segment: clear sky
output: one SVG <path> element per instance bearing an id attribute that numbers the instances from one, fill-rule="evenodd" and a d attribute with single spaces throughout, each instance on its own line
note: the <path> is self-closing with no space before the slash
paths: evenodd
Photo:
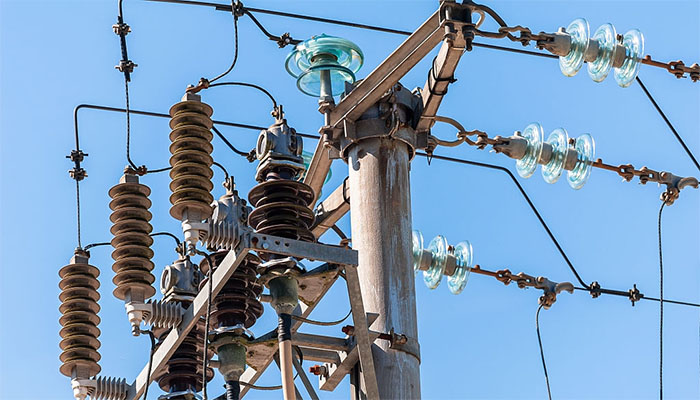
<path id="1" fill-rule="evenodd" d="M 69 261 L 75 246 L 75 185 L 66 172 L 72 166 L 65 157 L 74 146 L 72 111 L 80 102 L 124 107 L 123 76 L 113 68 L 120 58 L 118 40 L 110 27 L 116 21 L 117 1 L 64 1 L 0 0 L 2 169 L 0 219 L 2 261 L 0 275 L 0 399 L 65 399 L 71 396 L 69 379 L 59 374 L 58 270 Z M 610 164 L 630 163 L 687 176 L 699 174 L 637 84 L 622 90 L 611 77 L 595 84 L 584 70 L 571 79 L 562 75 L 556 61 L 477 48 L 463 57 L 439 114 L 459 119 L 465 127 L 507 136 L 537 120 L 547 133 L 564 126 L 572 137 L 588 132 L 596 139 L 597 155 Z M 450 295 L 445 283 L 432 292 L 416 279 L 422 366 L 421 385 L 424 398 L 539 399 L 547 396 L 535 331 L 538 291 L 506 287 L 491 278 L 473 275 L 461 296 Z M 553 396 L 562 399 L 652 399 L 658 397 L 659 311 L 657 302 L 643 301 L 632 307 L 625 298 L 597 298 L 579 292 L 561 295 L 551 310 L 541 312 L 540 322 Z M 560 281 L 576 280 L 509 178 L 501 172 L 435 161 L 430 166 L 420 157 L 413 161 L 411 186 L 414 228 L 422 230 L 427 240 L 441 233 L 453 244 L 468 238 L 474 247 L 475 261 L 487 269 L 507 268 Z M 520 180 L 585 281 L 598 280 L 603 286 L 627 291 L 635 283 L 644 295 L 659 296 L 659 270 L 656 225 L 661 187 L 622 182 L 617 175 L 595 169 L 586 187 L 575 192 L 564 181 L 547 185 L 538 171 L 532 178 Z M 132 108 L 163 112 L 180 99 L 186 85 L 217 74 L 229 66 L 232 55 L 232 16 L 212 9 L 125 0 L 124 13 L 133 31 L 128 37 L 130 58 L 138 65 L 131 84 Z M 488 2 L 509 23 L 551 32 L 579 17 L 587 17 L 592 30 L 609 21 L 622 33 L 637 27 L 645 34 L 647 53 L 660 60 L 700 61 L 700 2 L 696 1 L 522 1 Z M 125 121 L 123 115 L 86 110 L 80 113 L 81 147 L 89 156 L 84 164 L 89 176 L 82 185 L 83 243 L 110 241 L 108 189 L 117 183 L 125 164 Z M 316 133 L 322 121 L 315 99 L 301 94 L 282 64 L 288 51 L 267 40 L 246 16 L 240 19 L 240 54 L 237 66 L 226 79 L 262 84 L 285 106 L 289 123 L 301 132 Z M 700 191 L 686 188 L 677 203 L 663 211 L 665 297 L 700 303 Z M 102 374 L 133 379 L 147 361 L 148 339 L 131 337 L 122 302 L 113 297 L 110 248 L 94 248 L 91 263 L 101 268 Z M 664 383 L 666 399 L 700 399 L 699 309 L 668 304 L 665 309 Z M 249 0 L 248 5 L 413 30 L 435 10 L 438 1 L 310 1 L 288 2 Z M 661 69 L 642 66 L 640 75 L 694 153 L 700 155 L 700 83 L 676 79 Z M 288 32 L 298 40 L 322 33 L 349 38 L 364 50 L 366 64 L 357 76 L 364 77 L 403 40 L 401 36 L 263 15 L 257 17 L 274 34 Z M 252 90 L 227 87 L 208 90 L 203 99 L 214 107 L 214 118 L 265 126 L 272 123 L 268 100 Z M 132 117 L 132 159 L 155 169 L 168 165 L 168 120 Z M 141 179 L 152 188 L 153 229 L 180 232 L 180 224 L 168 215 L 169 178 L 164 173 Z M 214 139 L 214 157 L 235 176 L 240 192 L 246 194 L 254 184 L 254 167 Z M 340 281 L 311 317 L 326 321 L 346 314 L 348 307 L 345 289 Z M 515 168 L 513 159 L 472 148 L 462 147 L 438 152 Z M 156 276 L 175 258 L 171 241 L 159 237 L 154 243 Z M 258 132 L 221 128 L 237 147 L 252 149 Z M 408 88 L 423 86 L 432 54 L 401 80 Z M 346 164 L 338 160 L 324 192 L 330 192 L 347 176 Z M 268 308 L 253 329 L 258 335 L 275 328 L 274 310 Z M 347 381 L 333 393 L 321 392 L 322 399 L 348 398 Z M 278 384 L 280 375 L 273 365 L 259 384 Z M 432 133 L 444 138 L 453 136 L 453 129 L 438 125 Z M 250 392 L 250 398 L 280 398 L 280 392 Z M 307 330 L 341 336 L 340 327 Z M 210 395 L 222 393 L 220 378 L 210 384 Z M 334 243 L 338 240 L 331 232 L 321 240 Z M 350 233 L 348 217 L 338 225 Z M 149 397 L 155 399 L 159 393 L 155 385 Z M 217 184 L 215 197 L 224 192 Z M 496 29 L 490 21 L 483 28 Z"/>

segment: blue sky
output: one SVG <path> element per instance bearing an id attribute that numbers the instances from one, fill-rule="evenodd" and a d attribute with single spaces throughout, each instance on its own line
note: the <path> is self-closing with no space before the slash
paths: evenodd
<path id="1" fill-rule="evenodd" d="M 113 68 L 120 58 L 118 40 L 111 30 L 117 14 L 116 1 L 59 1 L 1 0 L 0 5 L 1 240 L 0 305 L 3 315 L 0 336 L 0 399 L 63 399 L 71 397 L 69 380 L 59 374 L 58 269 L 67 263 L 76 244 L 74 182 L 66 175 L 71 163 L 64 158 L 73 147 L 72 109 L 81 102 L 124 107 L 123 77 Z M 596 139 L 597 155 L 610 164 L 630 163 L 687 176 L 699 174 L 637 85 L 620 89 L 611 77 L 596 85 L 583 70 L 573 78 L 562 76 L 556 61 L 477 48 L 463 57 L 440 114 L 458 119 L 467 128 L 506 136 L 536 120 L 548 132 L 564 126 L 572 137 L 588 132 Z M 505 287 L 491 278 L 473 275 L 461 296 L 450 295 L 445 283 L 432 292 L 416 279 L 422 363 L 421 385 L 424 398 L 538 399 L 546 396 L 534 323 L 539 291 Z M 414 228 L 422 230 L 427 240 L 442 233 L 452 244 L 468 238 L 474 247 L 475 261 L 487 269 L 507 268 L 563 282 L 575 279 L 513 184 L 504 173 L 435 160 L 430 166 L 420 157 L 413 161 L 411 185 Z M 551 310 L 541 312 L 540 322 L 554 398 L 652 399 L 658 396 L 658 302 L 642 301 L 632 308 L 626 298 L 597 298 L 580 293 L 561 295 Z M 657 298 L 659 289 L 656 223 L 661 187 L 622 182 L 616 175 L 596 169 L 584 189 L 573 191 L 564 180 L 548 186 L 537 171 L 533 178 L 520 180 L 585 281 L 597 280 L 604 286 L 627 291 L 635 282 L 642 293 Z M 131 107 L 163 113 L 180 98 L 186 85 L 225 70 L 232 57 L 232 16 L 211 9 L 125 0 L 124 13 L 133 31 L 128 37 L 130 58 L 139 65 L 132 78 Z M 528 26 L 534 31 L 553 31 L 578 17 L 586 17 L 592 29 L 611 21 L 620 33 L 638 27 L 646 37 L 646 52 L 659 60 L 700 61 L 700 2 L 642 1 L 494 1 L 488 3 L 510 24 Z M 125 120 L 121 114 L 86 111 L 80 113 L 81 147 L 89 156 L 84 164 L 89 176 L 82 185 L 83 243 L 109 241 L 108 189 L 118 182 L 124 163 Z M 322 122 L 315 99 L 301 94 L 283 64 L 289 49 L 279 50 L 246 18 L 241 18 L 239 63 L 227 79 L 262 84 L 285 106 L 289 123 L 301 132 L 315 133 Z M 665 296 L 680 300 L 700 302 L 700 191 L 686 188 L 676 204 L 664 211 Z M 148 339 L 131 337 L 122 302 L 112 296 L 110 249 L 94 248 L 91 263 L 101 268 L 102 374 L 132 379 L 147 361 Z M 678 399 L 700 398 L 699 309 L 670 305 L 665 308 L 664 397 Z M 437 1 L 389 1 L 285 2 L 250 0 L 247 5 L 413 30 L 436 8 Z M 675 78 L 662 70 L 642 66 L 640 75 L 694 153 L 700 155 L 700 84 Z M 270 31 L 303 39 L 322 32 L 355 41 L 365 53 L 365 65 L 357 76 L 365 77 L 404 37 L 336 26 L 257 15 Z M 247 89 L 225 87 L 208 90 L 203 99 L 214 107 L 214 118 L 265 126 L 272 122 L 267 98 Z M 168 165 L 167 120 L 132 117 L 132 159 L 153 169 Z M 141 180 L 152 188 L 154 229 L 180 232 L 179 223 L 168 215 L 168 175 L 156 174 Z M 254 167 L 215 140 L 214 157 L 235 176 L 241 194 L 251 190 Z M 348 307 L 345 289 L 340 282 L 311 316 L 324 321 L 346 314 Z M 461 146 L 441 153 L 515 168 L 513 159 Z M 175 257 L 171 242 L 161 237 L 154 242 L 156 277 Z M 221 129 L 238 148 L 253 148 L 257 132 L 229 128 Z M 406 87 L 423 86 L 432 54 L 401 80 Z M 253 329 L 258 334 L 274 329 L 275 314 L 269 307 Z M 331 192 L 347 174 L 345 163 L 337 161 L 326 192 Z M 347 382 L 333 393 L 321 392 L 322 399 L 347 398 Z M 280 375 L 273 365 L 260 383 L 277 385 Z M 451 127 L 437 126 L 432 133 L 444 138 L 453 135 Z M 252 392 L 250 398 L 278 398 L 280 393 Z M 219 378 L 210 384 L 210 395 L 222 392 Z M 341 336 L 338 328 L 308 330 Z M 350 232 L 348 217 L 339 226 Z M 337 241 L 331 232 L 322 240 Z"/>

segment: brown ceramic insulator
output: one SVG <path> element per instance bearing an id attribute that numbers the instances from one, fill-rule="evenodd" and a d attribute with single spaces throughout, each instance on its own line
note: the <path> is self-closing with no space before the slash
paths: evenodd
<path id="1" fill-rule="evenodd" d="M 59 284 L 61 291 L 59 298 L 61 305 L 59 309 L 62 315 L 59 321 L 62 327 L 60 331 L 61 341 L 59 345 L 62 351 L 60 357 L 61 365 L 60 372 L 69 377 L 76 375 L 80 378 L 89 378 L 99 373 L 101 369 L 98 363 L 100 356 L 98 350 L 100 346 L 98 325 L 100 320 L 97 314 L 100 308 L 97 302 L 100 297 L 98 292 L 99 284 L 97 278 L 99 274 L 98 268 L 88 264 L 89 257 L 86 251 L 77 250 L 70 264 L 60 269 L 59 274 L 61 280 Z"/>
<path id="2" fill-rule="evenodd" d="M 175 219 L 182 220 L 186 209 L 197 212 L 202 220 L 211 216 L 212 210 L 211 205 L 213 198 L 211 191 L 213 187 L 211 180 L 213 173 L 211 166 L 213 162 L 211 155 L 213 148 L 211 141 L 213 136 L 210 130 L 213 125 L 211 118 L 212 108 L 208 105 L 199 101 L 187 100 L 178 103 L 171 107 L 170 112 L 171 117 L 170 126 L 172 130 L 170 134 L 171 143 L 170 148 L 171 155 L 170 160 L 171 169 L 170 176 L 172 180 L 170 186 L 171 192 L 170 201 L 172 205 L 170 213 Z"/>
<path id="3" fill-rule="evenodd" d="M 129 291 L 140 291 L 146 300 L 155 294 L 155 289 L 152 284 L 156 280 L 152 273 L 154 265 L 151 259 L 154 254 L 150 247 L 154 240 L 149 235 L 153 229 L 150 223 L 152 215 L 148 210 L 152 202 L 148 199 L 150 188 L 138 182 L 138 176 L 126 173 L 121 179 L 120 183 L 110 189 L 109 194 L 112 199 L 109 205 L 112 211 L 110 218 L 112 225 L 111 232 L 114 236 L 111 243 L 114 248 L 111 256 L 115 261 L 112 268 L 116 274 L 113 281 L 116 286 L 114 293 L 115 297 L 125 300 Z"/>
<path id="4" fill-rule="evenodd" d="M 257 185 L 249 192 L 249 201 L 255 208 L 250 214 L 248 220 L 249 225 L 259 233 L 268 234 L 297 240 L 314 241 L 315 237 L 310 230 L 315 218 L 314 214 L 309 207 L 314 197 L 312 187 L 298 181 L 285 179 L 272 179 Z"/>
<path id="5" fill-rule="evenodd" d="M 165 368 L 161 372 L 154 376 L 154 380 L 158 382 L 160 388 L 167 392 L 183 391 L 192 388 L 197 392 L 201 391 L 203 386 L 202 378 L 203 350 L 205 326 L 204 320 L 200 320 L 197 325 L 193 328 L 168 361 Z M 170 331 L 166 329 L 159 333 L 159 342 L 157 346 L 163 341 Z M 207 368 L 207 381 L 210 381 L 215 374 L 211 368 Z M 209 351 L 209 358 L 214 354 Z"/>
<path id="6" fill-rule="evenodd" d="M 246 328 L 250 328 L 263 313 L 263 306 L 258 299 L 263 290 L 263 285 L 258 281 L 256 270 L 261 260 L 252 253 L 247 255 L 244 261 L 240 264 L 212 302 L 212 311 L 210 315 L 210 329 L 242 325 Z M 219 251 L 211 256 L 215 264 L 219 266 L 229 251 Z M 206 259 L 199 264 L 203 273 L 208 274 L 209 266 Z M 200 283 L 200 290 L 208 284 L 207 278 Z"/>

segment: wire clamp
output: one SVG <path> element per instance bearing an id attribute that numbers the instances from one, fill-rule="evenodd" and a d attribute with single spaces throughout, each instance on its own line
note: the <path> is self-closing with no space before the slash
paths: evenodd
<path id="1" fill-rule="evenodd" d="M 127 24 L 122 22 L 118 22 L 117 24 L 112 25 L 113 30 L 115 34 L 121 37 L 125 37 L 127 34 L 131 32 L 131 27 Z"/>
<path id="2" fill-rule="evenodd" d="M 600 284 L 596 281 L 595 281 L 590 284 L 589 289 L 589 293 L 591 294 L 592 298 L 598 298 L 602 293 Z"/>
<path id="3" fill-rule="evenodd" d="M 120 72 L 129 74 L 133 73 L 135 67 L 139 66 L 130 60 L 120 60 L 119 64 L 115 66 L 115 69 L 119 70 Z"/>
<path id="4" fill-rule="evenodd" d="M 631 306 L 635 306 L 635 303 L 643 298 L 643 293 L 642 295 L 638 289 L 637 290 L 636 284 L 634 284 L 632 289 L 629 290 L 629 299 L 633 305 Z"/>
<path id="5" fill-rule="evenodd" d="M 86 170 L 81 167 L 80 164 L 88 154 L 83 152 L 82 150 L 72 150 L 70 154 L 66 157 L 75 163 L 75 167 L 68 171 L 71 178 L 77 181 L 81 181 L 88 176 Z"/>

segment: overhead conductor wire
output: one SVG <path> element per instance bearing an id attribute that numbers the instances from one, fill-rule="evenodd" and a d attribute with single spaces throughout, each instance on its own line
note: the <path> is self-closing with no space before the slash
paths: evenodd
<path id="1" fill-rule="evenodd" d="M 540 304 L 537 310 L 536 315 L 536 330 L 541 358 L 543 368 L 545 377 L 548 395 L 549 400 L 552 400 L 551 392 L 547 369 L 544 355 L 539 326 L 539 316 L 540 312 L 543 307 L 543 304 Z"/>
<path id="2" fill-rule="evenodd" d="M 659 308 L 660 306 L 659 335 L 659 399 L 663 400 L 663 315 L 664 307 L 663 284 L 663 264 L 662 241 L 661 231 L 662 215 L 663 210 L 666 203 L 663 201 L 658 214 L 658 230 L 659 252 L 659 265 L 660 287 Z"/>

